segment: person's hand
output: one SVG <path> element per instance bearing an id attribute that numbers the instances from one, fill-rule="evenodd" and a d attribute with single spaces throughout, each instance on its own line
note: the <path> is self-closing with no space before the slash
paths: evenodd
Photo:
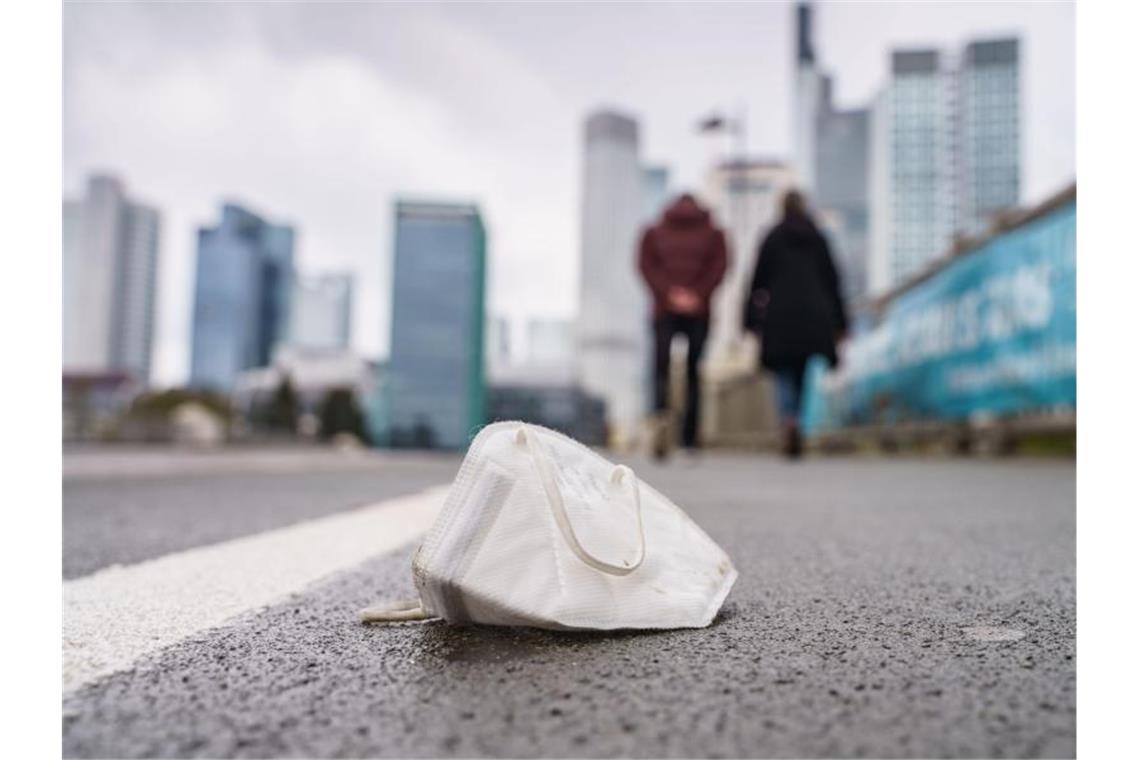
<path id="1" fill-rule="evenodd" d="M 848 334 L 846 330 L 840 330 L 835 333 L 835 344 L 836 348 L 835 353 L 836 359 L 831 368 L 835 370 L 845 363 L 845 355 L 847 352 L 847 342 Z"/>
<path id="2" fill-rule="evenodd" d="M 701 303 L 699 298 L 695 292 L 690 289 L 681 287 L 672 287 L 668 292 L 668 302 L 671 310 L 680 314 L 694 314 L 700 310 Z"/>

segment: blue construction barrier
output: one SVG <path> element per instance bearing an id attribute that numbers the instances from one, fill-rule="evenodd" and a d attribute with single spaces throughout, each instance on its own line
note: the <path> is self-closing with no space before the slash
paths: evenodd
<path id="1" fill-rule="evenodd" d="M 839 371 L 828 372 L 821 362 L 810 369 L 803 427 L 811 433 L 830 432 L 848 427 L 912 421 L 957 421 L 984 415 L 997 417 L 1076 407 L 1076 210 L 1075 193 L 1064 203 L 1016 228 L 993 237 L 978 248 L 959 257 L 891 300 L 876 325 L 850 342 Z"/>

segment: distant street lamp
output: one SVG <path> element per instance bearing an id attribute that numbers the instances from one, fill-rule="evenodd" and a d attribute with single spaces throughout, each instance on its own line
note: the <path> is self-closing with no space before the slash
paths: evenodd
<path id="1" fill-rule="evenodd" d="M 697 122 L 697 131 L 703 135 L 730 134 L 733 139 L 732 149 L 722 165 L 726 173 L 726 189 L 729 196 L 727 227 L 735 233 L 739 233 L 737 224 L 743 222 L 740 206 L 746 188 L 737 186 L 746 184 L 747 176 L 747 129 L 746 110 L 742 105 L 738 110 L 735 119 L 715 111 Z M 740 179 L 745 181 L 738 181 L 737 173 L 740 169 Z M 733 241 L 739 245 L 742 241 Z"/>
<path id="2" fill-rule="evenodd" d="M 727 133 L 733 136 L 735 141 L 730 159 L 734 153 L 736 158 L 744 159 L 746 150 L 746 137 L 747 127 L 745 110 L 741 107 L 736 118 L 729 118 L 720 113 L 714 112 L 700 120 L 697 124 L 697 131 L 704 135 Z"/>
<path id="3" fill-rule="evenodd" d="M 725 207 L 726 218 L 725 223 L 734 252 L 730 258 L 729 269 L 725 278 L 732 283 L 731 271 L 741 265 L 741 254 L 748 238 L 746 199 L 749 189 L 747 150 L 747 127 L 746 110 L 742 104 L 738 109 L 736 117 L 732 118 L 715 111 L 697 122 L 697 132 L 703 135 L 729 134 L 733 138 L 730 153 L 720 165 L 724 172 L 725 191 L 727 195 Z M 734 355 L 740 351 L 739 339 L 733 339 L 727 347 L 729 352 Z"/>

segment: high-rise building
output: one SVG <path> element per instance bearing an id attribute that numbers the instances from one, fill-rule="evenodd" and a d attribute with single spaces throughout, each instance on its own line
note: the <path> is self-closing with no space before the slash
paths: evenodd
<path id="1" fill-rule="evenodd" d="M 955 219 L 954 197 L 954 119 L 951 80 L 940 64 L 940 53 L 935 50 L 894 51 L 891 58 L 890 104 L 891 144 L 886 158 L 890 162 L 891 202 L 893 222 L 891 253 L 891 278 L 896 283 L 915 272 L 935 256 L 943 253 L 952 239 Z"/>
<path id="2" fill-rule="evenodd" d="M 84 249 L 82 220 L 83 202 L 79 200 L 71 200 L 65 199 L 63 203 L 62 224 L 62 249 L 63 363 L 65 371 L 80 358 L 80 351 L 87 347 L 80 341 L 78 331 L 87 320 L 80 320 L 78 311 L 81 285 L 84 281 L 83 263 Z"/>
<path id="3" fill-rule="evenodd" d="M 572 368 L 568 366 L 538 366 L 529 364 L 516 366 L 500 374 L 488 389 L 488 419 L 494 421 L 521 421 L 541 425 L 564 433 L 587 445 L 603 445 L 607 444 L 604 402 L 587 394 L 574 382 Z"/>
<path id="4" fill-rule="evenodd" d="M 839 109 L 833 101 L 833 79 L 818 67 L 812 40 L 812 6 L 801 2 L 796 9 L 796 61 L 794 166 L 798 185 L 808 194 L 811 205 L 832 221 L 827 231 L 848 299 L 859 299 L 865 294 L 869 231 L 869 188 L 870 114 L 867 108 Z"/>
<path id="5" fill-rule="evenodd" d="M 490 373 L 494 373 L 498 369 L 512 365 L 516 359 L 517 350 L 513 337 L 513 323 L 511 319 L 505 316 L 496 316 L 486 320 L 486 338 L 485 343 L 487 368 Z"/>
<path id="6" fill-rule="evenodd" d="M 84 197 L 63 202 L 63 365 L 65 374 L 125 373 L 138 383 L 146 384 L 150 377 L 156 302 L 156 281 L 160 228 L 159 213 L 153 208 L 128 199 L 121 181 L 108 175 L 90 176 Z"/>
<path id="7" fill-rule="evenodd" d="M 553 318 L 533 318 L 527 321 L 527 360 L 530 364 L 544 366 L 572 366 L 574 355 L 574 329 L 572 321 Z"/>
<path id="8" fill-rule="evenodd" d="M 241 370 L 268 366 L 276 346 L 288 337 L 288 318 L 293 285 L 294 229 L 290 226 L 273 224 L 237 205 L 227 204 L 223 206 L 221 222 L 215 227 L 199 229 L 194 307 L 190 383 L 196 387 L 229 391 Z"/>
<path id="9" fill-rule="evenodd" d="M 869 193 L 870 197 L 868 247 L 866 274 L 868 295 L 875 296 L 888 290 L 892 281 L 892 271 L 890 231 L 893 227 L 893 210 L 891 200 L 891 162 L 885 158 L 890 154 L 892 139 L 892 128 L 889 90 L 882 88 L 872 102 L 869 127 L 870 139 Z"/>
<path id="10" fill-rule="evenodd" d="M 642 168 L 639 158 L 638 125 L 632 118 L 610 111 L 599 111 L 588 116 L 585 125 L 578 335 L 578 378 L 585 391 L 604 400 L 610 427 L 619 442 L 634 436 L 646 409 L 648 330 L 648 294 L 637 273 L 636 250 L 646 202 Z"/>
<path id="11" fill-rule="evenodd" d="M 157 254 L 160 231 L 160 217 L 155 209 L 137 204 L 128 204 L 126 209 L 125 236 L 119 281 L 121 297 L 117 305 L 115 320 L 122 327 L 112 345 L 112 352 L 118 364 L 126 368 L 145 382 L 150 378 L 156 305 Z"/>
<path id="12" fill-rule="evenodd" d="M 350 274 L 326 274 L 311 278 L 297 277 L 294 282 L 289 311 L 289 343 L 299 347 L 312 348 L 347 348 L 351 337 L 351 326 L 353 278 Z"/>
<path id="13" fill-rule="evenodd" d="M 383 445 L 457 449 L 466 446 L 486 420 L 484 355 L 486 254 L 484 226 L 478 209 L 473 205 L 399 201 L 395 209 L 395 251 L 393 267 L 390 355 L 380 401 L 372 408 L 370 424 L 374 438 Z"/>
<path id="14" fill-rule="evenodd" d="M 741 354 L 741 319 L 744 295 L 750 284 L 760 243 L 767 232 L 781 217 L 780 203 L 783 193 L 794 185 L 793 171 L 782 162 L 762 159 L 740 159 L 723 162 L 712 168 L 707 177 L 702 199 L 708 204 L 716 223 L 726 230 L 730 256 L 724 279 L 714 295 L 712 306 L 712 319 L 706 353 L 710 364 L 717 365 L 728 363 L 737 365 L 745 359 Z"/>
<path id="15" fill-rule="evenodd" d="M 661 166 L 647 166 L 642 169 L 643 204 L 642 215 L 642 224 L 651 224 L 660 216 L 669 199 L 669 168 Z"/>
<path id="16" fill-rule="evenodd" d="M 1019 43 L 1016 37 L 972 42 L 967 45 L 958 75 L 958 120 L 959 140 L 958 163 L 958 229 L 968 234 L 984 232 L 992 216 L 1020 202 L 1020 140 Z"/>
<path id="17" fill-rule="evenodd" d="M 817 151 L 816 139 L 822 82 L 822 76 L 817 66 L 813 43 L 812 22 L 812 6 L 805 2 L 799 2 L 795 8 L 795 50 L 793 100 L 793 167 L 797 181 L 801 189 L 810 195 L 814 193 L 815 187 Z"/>
<path id="18" fill-rule="evenodd" d="M 817 131 L 817 149 L 814 203 L 821 211 L 832 216 L 834 223 L 830 238 L 837 266 L 841 272 L 844 291 L 848 300 L 858 300 L 866 293 L 866 272 L 869 241 L 869 190 L 870 114 L 867 108 L 840 110 L 834 107 L 831 98 L 831 79 L 826 78 Z"/>
<path id="19" fill-rule="evenodd" d="M 931 49 L 893 51 L 891 57 L 890 80 L 876 104 L 872 130 L 876 147 L 872 171 L 875 202 L 888 206 L 873 213 L 872 236 L 871 290 L 878 294 L 910 278 L 949 251 L 957 234 L 973 235 L 985 231 L 994 215 L 1017 205 L 1020 199 L 1019 42 L 1014 38 L 970 42 L 960 54 Z"/>

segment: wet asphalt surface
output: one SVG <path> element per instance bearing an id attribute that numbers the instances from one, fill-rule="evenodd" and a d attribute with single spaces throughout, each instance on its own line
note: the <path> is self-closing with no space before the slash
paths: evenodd
<path id="1" fill-rule="evenodd" d="M 834 459 L 792 465 L 741 456 L 717 456 L 691 466 L 664 469 L 633 461 L 638 474 L 683 506 L 731 555 L 741 574 L 720 616 L 709 629 L 658 633 L 574 634 L 483 627 L 457 628 L 434 622 L 372 628 L 357 623 L 356 610 L 376 599 L 409 595 L 411 546 L 328 579 L 263 612 L 252 613 L 79 690 L 64 701 L 63 753 L 69 757 L 459 756 L 859 756 L 1072 757 L 1075 753 L 1075 471 L 1071 462 L 1006 462 Z M 258 476 L 235 476 L 229 509 L 188 499 L 182 508 L 210 523 L 235 522 L 238 533 L 258 530 L 242 510 L 264 510 Z M 349 507 L 367 488 L 348 477 L 343 487 L 325 482 L 308 496 L 325 512 Z M 124 500 L 136 487 L 161 491 L 162 478 L 115 483 Z M 168 515 L 138 520 L 139 530 L 160 532 Z M 85 494 L 102 491 L 71 490 L 71 509 L 88 509 Z M 132 520 L 115 540 L 131 546 Z M 92 540 L 110 540 L 109 532 L 91 529 Z M 381 477 L 395 484 L 404 476 L 393 471 Z"/>

